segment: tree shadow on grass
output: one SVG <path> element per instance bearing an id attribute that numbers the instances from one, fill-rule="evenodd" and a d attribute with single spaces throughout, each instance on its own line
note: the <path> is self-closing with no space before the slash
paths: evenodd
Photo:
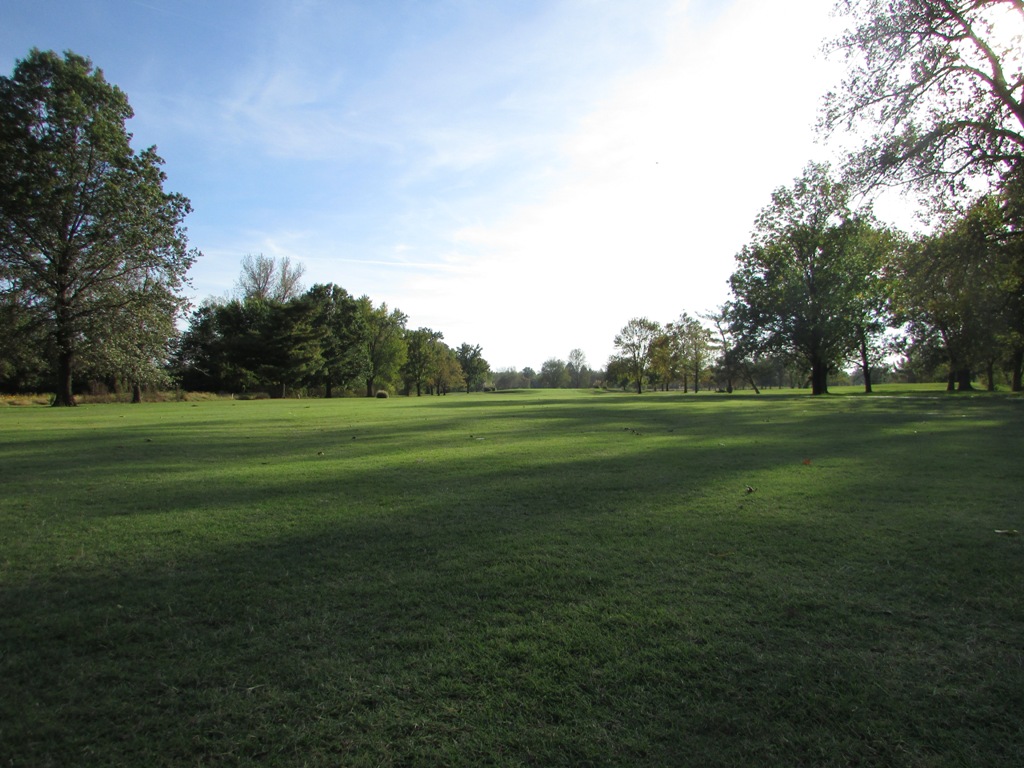
<path id="1" fill-rule="evenodd" d="M 202 489 L 181 483 L 182 465 L 146 486 L 163 516 L 151 525 L 133 514 L 104 523 L 102 536 L 124 535 L 104 559 L 12 573 L 0 598 L 2 744 L 14 764 L 117 764 L 506 765 L 829 764 L 917 765 L 927 761 L 1008 766 L 1020 761 L 1021 672 L 1020 550 L 1014 539 L 993 539 L 985 510 L 950 509 L 927 486 L 997 434 L 1011 453 L 1020 447 L 1020 423 L 979 435 L 955 412 L 861 407 L 807 420 L 787 409 L 685 414 L 612 410 L 582 419 L 566 404 L 542 429 L 595 436 L 593 446 L 568 439 L 549 453 L 532 436 L 537 424 L 501 425 L 501 436 L 482 442 L 454 437 L 435 463 L 417 461 L 452 424 L 367 428 L 366 442 L 341 459 L 311 456 L 306 433 L 268 436 L 258 451 L 220 437 L 194 450 L 201 461 L 269 455 L 298 468 L 240 485 L 233 474 L 208 473 Z M 939 418 L 945 438 L 900 494 L 890 484 L 922 449 L 913 426 Z M 968 484 L 975 499 L 999 476 L 1020 498 L 1014 460 L 993 458 Z M 119 466 L 98 450 L 81 471 L 101 476 Z M 69 458 L 88 444 L 84 437 L 60 448 Z M 747 478 L 761 476 L 770 482 L 747 493 Z M 108 488 L 111 509 L 129 502 Z M 986 410 L 992 422 L 1020 417 Z M 518 439 L 534 453 L 515 453 Z"/>

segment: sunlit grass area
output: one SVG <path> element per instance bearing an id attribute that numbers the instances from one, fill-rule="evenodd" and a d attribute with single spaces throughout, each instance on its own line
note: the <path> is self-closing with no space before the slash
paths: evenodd
<path id="1" fill-rule="evenodd" d="M 75 409 L 9 408 L 0 411 L 0 763 L 15 765 L 747 765 L 1012 766 L 1024 763 L 1024 548 L 1016 530 L 1024 530 L 1024 403 L 1019 398 L 893 390 L 876 397 L 775 394 L 771 397 L 547 391 L 414 398 L 95 405 Z"/>

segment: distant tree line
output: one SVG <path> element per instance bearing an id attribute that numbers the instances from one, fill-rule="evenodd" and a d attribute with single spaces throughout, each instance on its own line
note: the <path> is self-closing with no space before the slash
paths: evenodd
<path id="1" fill-rule="evenodd" d="M 329 397 L 357 393 L 373 396 L 382 391 L 442 395 L 456 389 L 483 390 L 489 367 L 479 346 L 464 344 L 454 350 L 443 342 L 443 334 L 428 328 L 409 329 L 407 315 L 382 303 L 375 306 L 368 296 L 356 298 L 336 284 L 317 284 L 305 291 L 300 281 L 304 270 L 288 260 L 257 255 L 244 257 L 234 298 L 208 300 L 192 313 L 169 366 L 179 385 L 188 390 L 241 393 L 261 392 L 280 398 L 296 393 Z"/>

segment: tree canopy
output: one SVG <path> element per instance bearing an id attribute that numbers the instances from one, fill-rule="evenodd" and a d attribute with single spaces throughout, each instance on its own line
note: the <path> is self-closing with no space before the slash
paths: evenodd
<path id="1" fill-rule="evenodd" d="M 772 196 L 772 203 L 759 213 L 751 241 L 737 256 L 738 268 L 729 279 L 734 297 L 728 308 L 731 328 L 745 352 L 783 351 L 803 357 L 811 372 L 812 393 L 826 393 L 828 372 L 844 362 L 854 347 L 864 287 L 877 273 L 882 263 L 873 248 L 883 241 L 870 237 L 873 231 L 871 217 L 851 210 L 848 187 L 832 180 L 828 165 L 810 164 L 791 187 L 777 189 Z"/>
<path id="2" fill-rule="evenodd" d="M 1024 4 L 1018 0 L 839 0 L 836 8 L 851 21 L 850 27 L 831 47 L 845 54 L 849 69 L 840 87 L 825 99 L 821 125 L 825 132 L 866 127 L 874 132 L 864 147 L 851 158 L 850 176 L 869 181 L 904 181 L 945 194 L 951 189 L 962 190 L 972 177 L 993 179 L 1024 170 L 1024 67 L 1020 35 L 1024 30 Z"/>
<path id="3" fill-rule="evenodd" d="M 13 76 L 0 78 L 0 296 L 30 334 L 39 331 L 54 377 L 55 405 L 74 405 L 73 375 L 86 359 L 132 377 L 137 384 L 148 370 L 166 361 L 174 317 L 186 304 L 179 294 L 198 252 L 188 250 L 183 220 L 191 209 L 186 197 L 165 192 L 161 160 L 153 147 L 135 153 L 124 123 L 134 115 L 124 92 L 108 82 L 90 60 L 68 51 L 64 56 L 35 49 L 15 66 Z"/>

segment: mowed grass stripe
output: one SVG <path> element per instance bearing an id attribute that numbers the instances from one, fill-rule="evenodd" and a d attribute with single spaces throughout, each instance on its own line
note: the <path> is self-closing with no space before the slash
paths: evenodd
<path id="1" fill-rule="evenodd" d="M 0 752 L 13 765 L 215 764 L 346 765 L 1014 765 L 1022 763 L 1022 539 L 994 531 L 1022 529 L 1024 418 L 1020 399 L 897 391 L 881 397 L 744 396 L 539 392 L 380 400 L 215 402 L 0 410 L 0 460 L 5 468 L 0 501 L 0 677 Z"/>

